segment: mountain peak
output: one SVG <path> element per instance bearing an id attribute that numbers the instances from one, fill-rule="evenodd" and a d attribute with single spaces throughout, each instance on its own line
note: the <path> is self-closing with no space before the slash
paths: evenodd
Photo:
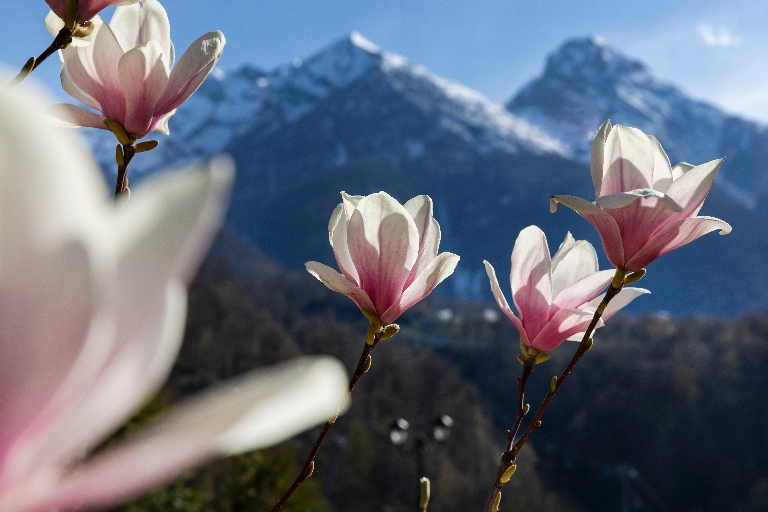
<path id="1" fill-rule="evenodd" d="M 625 79 L 633 81 L 652 81 L 653 77 L 644 64 L 638 60 L 632 59 L 607 45 L 601 36 L 589 36 L 591 37 L 574 38 L 566 41 L 552 54 L 548 58 L 544 76 L 550 78 L 571 81 L 576 80 L 596 86 L 607 81 L 612 83 Z"/>

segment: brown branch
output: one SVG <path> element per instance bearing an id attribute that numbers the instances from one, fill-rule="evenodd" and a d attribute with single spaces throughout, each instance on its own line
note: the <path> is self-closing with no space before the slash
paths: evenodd
<path id="1" fill-rule="evenodd" d="M 512 450 L 514 440 L 518 432 L 523 419 L 526 413 L 524 400 L 525 400 L 524 392 L 526 384 L 535 366 L 534 358 L 529 356 L 525 360 L 523 370 L 523 374 L 518 380 L 518 405 L 517 416 L 512 430 L 507 432 L 507 442 L 506 451 Z"/>
<path id="2" fill-rule="evenodd" d="M 117 147 L 118 154 L 116 159 L 118 164 L 117 177 L 115 191 L 115 203 L 119 200 L 121 196 L 128 191 L 128 180 L 127 176 L 128 172 L 128 167 L 135 154 L 135 147 L 131 144 L 127 144 Z"/>
<path id="3" fill-rule="evenodd" d="M 617 268 L 614 278 L 603 299 L 597 309 L 573 357 L 556 381 L 551 385 L 550 389 L 525 432 L 517 442 L 503 453 L 500 460 L 497 476 L 483 512 L 495 512 L 499 495 L 506 481 L 502 481 L 505 474 L 515 463 L 517 455 L 521 449 L 535 431 L 541 424 L 541 418 L 564 381 L 584 354 L 590 349 L 592 344 L 591 337 L 597 325 L 609 302 L 620 292 L 624 285 L 624 281 L 627 276 L 627 270 L 623 268 Z"/>
<path id="4" fill-rule="evenodd" d="M 289 488 L 273 507 L 270 512 L 277 512 L 296 490 L 311 474 L 314 467 L 314 460 L 320 448 L 331 429 L 335 423 L 336 416 L 327 422 L 317 439 L 304 464 L 299 474 Z M 348 392 L 344 402 L 340 405 L 340 409 L 343 408 L 350 396 L 355 386 L 364 373 L 366 373 L 370 367 L 369 357 L 371 352 L 381 338 L 381 333 L 377 333 L 373 339 L 373 343 L 366 343 L 354 373 L 348 384 Z"/>
<path id="5" fill-rule="evenodd" d="M 71 44 L 73 36 L 73 30 L 66 28 L 62 28 L 49 47 L 44 50 L 37 58 L 30 58 L 20 72 L 7 86 L 8 89 L 15 87 L 20 83 L 39 66 L 43 62 L 57 51 L 62 49 Z"/>

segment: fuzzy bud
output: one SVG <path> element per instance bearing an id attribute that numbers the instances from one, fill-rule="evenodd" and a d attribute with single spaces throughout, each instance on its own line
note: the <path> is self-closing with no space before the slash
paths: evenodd
<path id="1" fill-rule="evenodd" d="M 525 404 L 525 405 L 522 412 L 523 416 L 527 415 L 530 410 L 530 404 Z"/>
<path id="2" fill-rule="evenodd" d="M 550 388 L 551 392 L 555 392 L 557 390 L 558 384 L 558 378 L 557 376 L 553 376 L 553 377 L 550 384 Z"/>
<path id="3" fill-rule="evenodd" d="M 125 164 L 124 154 L 122 148 L 122 147 L 119 143 L 116 147 L 116 162 L 118 166 L 123 167 Z"/>
<path id="4" fill-rule="evenodd" d="M 430 480 L 425 477 L 420 477 L 420 508 L 422 511 L 426 511 L 430 500 L 431 491 L 430 486 Z"/>
<path id="5" fill-rule="evenodd" d="M 366 359 L 363 368 L 363 373 L 367 373 L 371 367 L 372 363 L 372 358 L 370 354 L 369 354 Z"/>
<path id="6" fill-rule="evenodd" d="M 390 338 L 396 334 L 400 329 L 399 325 L 395 324 L 389 324 L 381 330 L 380 340 L 386 340 Z"/>
<path id="7" fill-rule="evenodd" d="M 525 365 L 525 359 L 520 355 L 518 355 L 517 358 L 518 362 L 522 365 Z"/>
<path id="8" fill-rule="evenodd" d="M 507 468 L 503 474 L 500 479 L 500 483 L 507 483 L 515 472 L 517 468 L 517 467 L 514 463 Z"/>
<path id="9" fill-rule="evenodd" d="M 149 140 L 140 143 L 136 145 L 135 152 L 137 153 L 146 152 L 156 148 L 160 143 L 156 140 Z"/>
<path id="10" fill-rule="evenodd" d="M 641 269 L 641 270 L 633 272 L 627 276 L 624 280 L 624 285 L 630 285 L 635 283 L 641 279 L 646 273 L 646 269 Z"/>
<path id="11" fill-rule="evenodd" d="M 545 354 L 540 354 L 535 357 L 534 364 L 539 364 L 545 362 L 551 358 L 551 354 L 543 353 Z"/>

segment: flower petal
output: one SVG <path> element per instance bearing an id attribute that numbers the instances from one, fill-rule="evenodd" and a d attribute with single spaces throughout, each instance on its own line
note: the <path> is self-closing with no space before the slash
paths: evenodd
<path id="1" fill-rule="evenodd" d="M 576 308 L 595 297 L 598 293 L 606 288 L 611 283 L 614 274 L 614 270 L 606 270 L 593 273 L 583 277 L 574 283 L 563 289 L 561 293 L 555 297 L 554 304 L 560 308 Z"/>
<path id="2" fill-rule="evenodd" d="M 651 293 L 648 289 L 629 287 L 624 287 L 621 292 L 610 301 L 605 311 L 601 317 L 603 321 L 607 321 L 636 298 L 642 295 Z M 593 314 L 606 295 L 602 294 L 589 302 L 581 306 L 579 309 Z M 602 327 L 602 324 L 597 326 Z"/>
<path id="3" fill-rule="evenodd" d="M 543 231 L 536 226 L 529 226 L 521 231 L 515 243 L 512 253 L 511 285 L 513 292 L 513 301 L 518 311 L 529 338 L 534 338 L 549 320 L 549 311 L 552 299 L 551 262 L 548 245 Z"/>
<path id="4" fill-rule="evenodd" d="M 404 207 L 410 213 L 414 220 L 419 234 L 419 251 L 416 263 L 412 269 L 410 274 L 404 285 L 406 289 L 437 256 L 441 235 L 439 225 L 433 216 L 433 204 L 431 198 L 427 195 L 421 195 L 413 198 L 405 203 Z"/>
<path id="5" fill-rule="evenodd" d="M 347 231 L 349 252 L 359 277 L 360 286 L 368 294 L 376 308 L 376 313 L 380 315 L 388 309 L 402 293 L 404 284 L 414 265 L 418 254 L 418 231 L 412 217 L 402 205 L 386 193 L 380 192 L 365 197 L 359 202 L 350 219 Z"/>
<path id="6" fill-rule="evenodd" d="M 349 252 L 347 237 L 348 224 L 344 209 L 343 203 L 338 205 L 332 214 L 329 224 L 329 237 L 339 269 L 348 280 L 354 283 L 359 283 L 359 277 Z"/>
<path id="7" fill-rule="evenodd" d="M 229 455 L 273 445 L 325 420 L 334 413 L 346 395 L 347 382 L 345 372 L 339 363 L 329 358 L 306 358 L 253 372 L 186 402 L 132 439 L 105 451 L 75 469 L 63 478 L 57 491 L 45 505 L 45 509 L 80 507 L 105 507 L 133 497 L 145 490 L 165 483 L 183 471 L 216 455 Z"/>
<path id="8" fill-rule="evenodd" d="M 126 110 L 125 122 L 123 126 L 128 133 L 140 139 L 151 131 L 156 103 L 162 95 L 169 80 L 169 71 L 167 59 L 157 41 L 151 40 L 145 44 L 130 50 L 123 55 L 118 64 L 118 72 L 125 96 Z M 129 9 L 128 6 L 121 9 Z"/>
<path id="9" fill-rule="evenodd" d="M 461 257 L 451 253 L 442 253 L 433 260 L 417 277 L 382 315 L 381 320 L 385 325 L 393 322 L 405 311 L 424 298 L 432 292 L 436 286 L 453 273 Z"/>
<path id="10" fill-rule="evenodd" d="M 127 52 L 152 40 L 157 42 L 170 64 L 171 48 L 170 25 L 166 11 L 157 0 L 144 0 L 141 7 L 137 4 L 124 7 L 118 7 L 115 11 L 110 24 L 124 52 Z"/>
<path id="11" fill-rule="evenodd" d="M 318 262 L 310 261 L 305 264 L 307 271 L 320 281 L 327 287 L 332 290 L 347 296 L 355 302 L 359 308 L 363 308 L 372 312 L 376 311 L 374 306 L 367 294 L 361 288 L 333 269 Z"/>
<path id="12" fill-rule="evenodd" d="M 631 271 L 636 271 L 646 267 L 651 262 L 660 256 L 689 243 L 703 235 L 719 229 L 721 236 L 730 233 L 732 229 L 729 224 L 719 219 L 711 217 L 695 217 L 687 219 L 678 220 L 653 236 L 627 263 L 626 268 Z"/>
<path id="13" fill-rule="evenodd" d="M 654 197 L 661 200 L 662 202 L 670 211 L 678 213 L 682 211 L 682 207 L 675 202 L 672 198 L 660 191 L 651 189 L 645 188 L 603 196 L 599 197 L 596 202 L 602 209 L 615 209 L 622 208 L 629 205 L 637 199 Z"/>
<path id="14" fill-rule="evenodd" d="M 99 114 L 92 112 L 75 105 L 69 104 L 56 104 L 46 108 L 46 113 L 55 118 L 64 126 L 75 127 L 89 127 L 106 130 L 104 123 L 104 117 Z"/>
<path id="15" fill-rule="evenodd" d="M 569 232 L 565 240 L 553 259 L 552 272 L 552 295 L 553 299 L 557 298 L 563 290 L 584 277 L 599 271 L 597 254 L 593 246 L 585 240 L 575 241 L 565 250 L 563 246 L 572 239 Z"/>
<path id="16" fill-rule="evenodd" d="M 100 106 L 98 102 L 79 88 L 70 77 L 66 66 L 62 66 L 60 76 L 62 87 L 69 95 L 86 105 L 100 111 Z"/>
<path id="17" fill-rule="evenodd" d="M 595 193 L 595 197 L 600 197 L 601 193 L 603 177 L 605 173 L 605 148 L 606 140 L 612 128 L 610 120 L 606 120 L 597 131 L 593 139 L 591 153 L 590 167 Z"/>
<path id="18" fill-rule="evenodd" d="M 495 299 L 499 307 L 514 325 L 518 331 L 524 344 L 530 346 L 530 341 L 521 321 L 512 311 L 499 285 L 494 268 L 489 262 L 484 261 L 485 268 L 490 281 L 491 289 Z"/>
<path id="19" fill-rule="evenodd" d="M 78 88 L 97 102 L 103 115 L 109 119 L 122 123 L 125 117 L 125 100 L 118 74 L 117 64 L 122 56 L 123 52 L 108 24 L 96 23 L 92 34 L 93 44 L 83 48 L 66 48 L 61 52 L 67 72 L 72 81 Z"/>
<path id="20" fill-rule="evenodd" d="M 615 266 L 623 266 L 625 262 L 622 235 L 616 220 L 610 215 L 592 203 L 576 196 L 552 196 L 551 201 L 558 202 L 574 210 L 594 226 L 601 238 L 605 252 L 610 262 Z"/>
<path id="21" fill-rule="evenodd" d="M 206 34 L 197 39 L 184 53 L 171 71 L 168 84 L 164 93 L 157 104 L 155 113 L 161 115 L 178 107 L 192 95 L 200 86 L 221 56 L 226 40 L 223 34 L 219 31 L 214 31 Z"/>
<path id="22" fill-rule="evenodd" d="M 649 136 L 653 153 L 654 161 L 653 180 L 652 178 L 651 188 L 661 192 L 666 192 L 673 179 L 670 161 L 668 157 L 658 141 L 654 136 Z"/>
<path id="23" fill-rule="evenodd" d="M 166 135 L 170 135 L 169 126 L 169 121 L 172 116 L 176 114 L 176 109 L 159 117 L 155 116 L 153 122 L 154 125 L 153 130 Z"/>
<path id="24" fill-rule="evenodd" d="M 637 189 L 650 188 L 653 181 L 653 174 L 654 156 L 650 140 L 643 132 L 637 129 L 616 125 L 611 130 L 605 142 L 606 171 L 603 177 L 600 196 L 603 196 Z"/>
<path id="25" fill-rule="evenodd" d="M 84 20 L 89 20 L 108 6 L 123 6 L 137 3 L 140 0 L 85 0 L 79 2 L 79 17 Z"/>
<path id="26" fill-rule="evenodd" d="M 696 167 L 685 162 L 682 162 L 677 164 L 672 168 L 672 172 L 673 180 L 674 181 L 678 179 L 682 176 L 688 171 Z"/>
<path id="27" fill-rule="evenodd" d="M 549 352 L 561 344 L 576 333 L 585 331 L 592 319 L 593 313 L 571 308 L 558 310 L 550 321 L 538 332 L 536 338 L 532 341 L 531 346 L 542 352 Z"/>
<path id="28" fill-rule="evenodd" d="M 725 159 L 717 159 L 692 168 L 687 171 L 678 179 L 671 184 L 668 190 L 668 194 L 676 200 L 682 207 L 682 211 L 679 217 L 691 217 L 697 215 L 701 208 L 705 199 L 711 188 L 714 180 L 724 160 Z"/>

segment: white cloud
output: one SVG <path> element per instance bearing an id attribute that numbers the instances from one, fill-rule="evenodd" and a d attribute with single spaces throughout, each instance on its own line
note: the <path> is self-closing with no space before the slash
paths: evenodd
<path id="1" fill-rule="evenodd" d="M 712 26 L 708 24 L 701 24 L 697 26 L 697 30 L 702 40 L 706 45 L 714 47 L 730 47 L 741 46 L 741 38 L 731 35 L 726 28 L 722 28 L 716 29 Z"/>

